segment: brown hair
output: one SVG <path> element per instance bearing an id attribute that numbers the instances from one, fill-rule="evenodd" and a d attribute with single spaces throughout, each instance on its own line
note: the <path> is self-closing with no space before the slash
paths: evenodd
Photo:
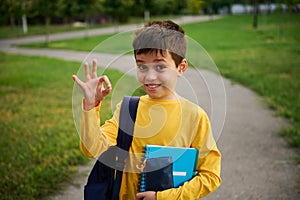
<path id="1" fill-rule="evenodd" d="M 185 59 L 186 49 L 186 39 L 184 34 L 184 30 L 178 25 L 172 21 L 168 20 L 166 21 L 154 21 L 147 24 L 141 29 L 136 31 L 134 40 L 133 41 L 134 54 L 135 56 L 140 54 L 153 52 L 157 53 L 159 52 L 163 55 L 165 51 L 169 51 L 177 67 L 181 62 L 184 57 Z"/>

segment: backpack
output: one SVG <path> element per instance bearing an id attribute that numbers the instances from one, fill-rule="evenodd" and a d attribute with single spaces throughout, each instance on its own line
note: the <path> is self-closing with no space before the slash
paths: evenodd
<path id="1" fill-rule="evenodd" d="M 128 156 L 128 152 L 131 145 L 137 108 L 138 107 L 139 97 L 131 97 L 125 96 L 123 99 L 121 108 L 120 113 L 118 134 L 117 141 L 117 145 L 110 147 L 98 157 L 88 177 L 87 183 L 84 188 L 84 200 L 119 200 L 119 193 L 122 180 L 122 176 L 124 165 L 124 161 Z"/>

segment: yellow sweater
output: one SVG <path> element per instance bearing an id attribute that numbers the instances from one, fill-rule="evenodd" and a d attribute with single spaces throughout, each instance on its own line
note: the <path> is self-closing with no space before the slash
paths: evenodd
<path id="1" fill-rule="evenodd" d="M 144 145 L 149 144 L 183 147 L 193 147 L 199 149 L 199 155 L 197 169 L 197 173 L 194 178 L 178 188 L 174 188 L 163 191 L 157 193 L 157 200 L 172 199 L 193 200 L 207 195 L 216 189 L 221 183 L 220 173 L 221 163 L 221 155 L 217 147 L 211 131 L 210 122 L 207 115 L 203 109 L 183 98 L 179 98 L 179 100 L 157 100 L 151 99 L 143 95 L 140 99 L 134 131 L 134 137 L 129 151 L 130 155 L 126 162 L 120 192 L 120 199 L 125 200 L 132 200 L 138 191 L 139 185 L 139 175 L 136 165 L 140 164 L 142 160 Z M 84 154 L 89 157 L 97 157 L 111 145 L 116 145 L 116 139 L 118 132 L 118 127 L 120 108 L 121 103 L 119 103 L 112 118 L 106 121 L 104 125 L 100 127 L 99 122 L 99 115 L 100 107 L 87 111 L 83 111 L 81 123 L 81 149 Z"/>

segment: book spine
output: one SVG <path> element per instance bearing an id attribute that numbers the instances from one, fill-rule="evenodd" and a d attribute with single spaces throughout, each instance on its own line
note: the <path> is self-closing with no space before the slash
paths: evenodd
<path id="1" fill-rule="evenodd" d="M 146 190 L 146 186 L 145 173 L 143 172 L 141 173 L 140 188 L 140 192 L 145 192 Z"/>
<path id="2" fill-rule="evenodd" d="M 146 190 L 146 172 L 144 172 L 144 170 L 146 162 L 148 156 L 147 155 L 147 150 L 146 146 L 144 152 L 144 156 L 141 166 L 141 173 L 140 182 L 140 186 L 139 191 L 141 192 L 145 192 Z"/>

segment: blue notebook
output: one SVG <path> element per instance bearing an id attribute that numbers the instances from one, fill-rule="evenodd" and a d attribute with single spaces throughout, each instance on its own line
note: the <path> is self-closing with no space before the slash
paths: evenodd
<path id="1" fill-rule="evenodd" d="M 174 186 L 175 188 L 180 186 L 184 184 L 184 182 L 188 181 L 193 178 L 194 174 L 195 176 L 197 162 L 198 158 L 198 150 L 195 148 L 172 147 L 167 146 L 147 145 L 145 147 L 145 159 L 163 157 L 170 156 L 172 157 L 173 165 L 173 178 Z"/>

